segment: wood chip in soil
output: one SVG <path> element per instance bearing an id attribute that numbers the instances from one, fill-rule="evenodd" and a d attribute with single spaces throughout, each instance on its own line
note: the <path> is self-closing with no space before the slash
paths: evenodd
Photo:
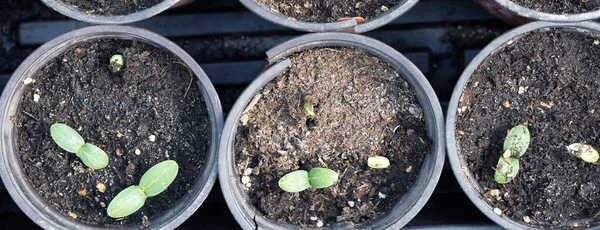
<path id="1" fill-rule="evenodd" d="M 422 110 L 410 86 L 390 63 L 358 49 L 344 48 L 316 48 L 291 55 L 292 66 L 261 89 L 257 95 L 258 100 L 244 115 L 248 122 L 240 121 L 236 135 L 235 154 L 240 184 L 246 191 L 255 207 L 268 218 L 275 221 L 314 227 L 321 221 L 326 226 L 340 222 L 362 223 L 370 221 L 388 212 L 413 185 L 418 175 L 424 159 L 431 149 L 431 142 L 428 138 Z M 325 167 L 337 172 L 340 178 L 334 186 L 323 189 L 310 189 L 297 193 L 286 193 L 278 187 L 278 180 L 284 175 L 295 170 L 309 170 L 315 167 Z M 368 157 L 376 155 L 384 156 L 390 159 L 392 165 L 386 169 L 372 169 L 367 166 Z M 308 118 L 301 107 L 304 101 L 310 101 L 317 106 L 315 118 Z M 245 174 L 250 180 L 244 186 L 241 179 Z"/>
<path id="2" fill-rule="evenodd" d="M 102 226 L 107 226 L 134 223 L 141 225 L 143 216 L 154 217 L 174 206 L 182 197 L 195 194 L 192 187 L 203 167 L 211 138 L 210 123 L 207 109 L 195 80 L 185 97 L 190 81 L 190 72 L 169 52 L 144 43 L 125 40 L 104 39 L 81 43 L 59 55 L 43 66 L 32 77 L 31 83 L 25 86 L 16 117 L 18 154 L 25 178 L 48 205 L 66 216 L 70 213 L 80 222 Z M 147 199 L 144 208 L 124 219 L 114 219 L 107 216 L 106 207 L 119 192 L 129 186 L 138 184 L 141 177 L 150 167 L 167 159 L 175 160 L 179 165 L 178 176 L 165 192 Z M 50 135 L 50 126 L 57 122 L 66 124 L 79 131 L 84 140 L 101 148 L 109 155 L 109 164 L 106 168 L 95 170 L 88 169 L 75 154 L 68 153 L 55 144 Z M 115 52 L 125 55 L 125 66 L 122 73 L 109 72 L 108 61 Z M 76 193 L 85 189 L 87 194 Z M 38 101 L 33 100 L 34 95 L 38 95 Z M 154 141 L 149 140 L 154 134 Z"/>
<path id="3" fill-rule="evenodd" d="M 462 94 L 457 113 L 456 128 L 456 139 L 461 155 L 472 173 L 473 179 L 479 183 L 482 197 L 497 188 L 499 196 L 488 196 L 485 200 L 491 207 L 499 209 L 502 216 L 533 227 L 572 227 L 572 221 L 594 217 L 600 210 L 600 169 L 598 165 L 586 163 L 568 152 L 566 146 L 575 143 L 586 143 L 600 149 L 600 103 L 598 90 L 600 86 L 600 42 L 597 35 L 593 36 L 561 29 L 552 29 L 528 33 L 501 48 L 485 59 L 475 71 Z M 502 186 L 494 181 L 494 169 L 502 152 L 504 139 L 508 130 L 519 124 L 527 124 L 532 139 L 527 152 L 520 159 L 520 171 L 512 182 Z"/>

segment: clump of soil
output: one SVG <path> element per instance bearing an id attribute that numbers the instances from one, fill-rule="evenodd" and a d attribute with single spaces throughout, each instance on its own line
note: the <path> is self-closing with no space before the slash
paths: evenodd
<path id="1" fill-rule="evenodd" d="M 362 17 L 368 20 L 370 18 L 375 17 L 391 9 L 402 1 L 398 0 L 346 0 L 342 1 L 338 0 L 321 0 L 317 1 L 313 0 L 254 0 L 259 6 L 266 5 L 272 11 L 283 15 L 294 20 L 309 22 L 321 23 L 336 22 L 339 18 L 354 17 Z"/>
<path id="2" fill-rule="evenodd" d="M 457 113 L 456 134 L 460 152 L 482 190 L 482 195 L 491 206 L 502 210 L 502 215 L 523 223 L 526 218 L 530 222 L 525 224 L 537 227 L 572 227 L 572 221 L 592 217 L 600 211 L 600 169 L 598 165 L 586 163 L 568 152 L 566 146 L 573 143 L 586 143 L 599 148 L 600 106 L 598 99 L 600 84 L 600 43 L 597 37 L 562 29 L 553 29 L 527 33 L 510 44 L 505 45 L 484 60 L 472 76 L 461 97 Z M 520 172 L 513 181 L 505 185 L 494 182 L 494 168 L 502 154 L 504 138 L 510 128 L 523 123 L 530 129 L 531 143 L 525 155 L 520 158 Z M 493 189 L 499 189 L 499 196 L 493 196 Z"/>
<path id="3" fill-rule="evenodd" d="M 189 89 L 191 73 L 169 52 L 144 43 L 126 40 L 110 40 L 106 39 L 81 43 L 59 55 L 44 66 L 32 77 L 33 81 L 25 87 L 16 116 L 18 152 L 26 178 L 43 199 L 63 214 L 85 223 L 104 226 L 120 224 L 141 223 L 143 216 L 152 217 L 162 213 L 170 208 L 183 197 L 193 193 L 190 189 L 203 165 L 209 147 L 211 132 L 207 109 L 195 81 Z M 152 166 L 167 159 L 175 160 L 180 166 L 178 176 L 165 192 L 147 199 L 144 207 L 134 214 L 123 219 L 113 219 L 107 216 L 106 207 L 119 192 L 130 185 L 137 185 L 142 175 Z M 49 130 L 53 123 L 64 123 L 79 131 L 84 140 L 100 147 L 109 155 L 109 164 L 106 168 L 95 170 L 87 168 L 75 154 L 68 153 L 53 142 Z M 125 56 L 125 66 L 121 72 L 113 73 L 109 70 L 109 59 L 116 52 Z M 97 188 L 99 182 L 107 188 L 104 192 Z"/>
<path id="4" fill-rule="evenodd" d="M 559 14 L 575 14 L 588 12 L 593 11 L 600 9 L 600 0 L 510 0 L 517 4 L 534 10 L 546 13 Z"/>
<path id="5" fill-rule="evenodd" d="M 235 141 L 236 161 L 240 178 L 245 175 L 250 178 L 250 182 L 242 185 L 259 211 L 272 220 L 306 226 L 315 226 L 319 222 L 329 225 L 338 222 L 364 222 L 372 220 L 390 210 L 409 189 L 416 180 L 424 159 L 431 149 L 422 110 L 409 84 L 403 79 L 392 65 L 381 59 L 358 49 L 342 48 L 317 48 L 291 55 L 292 66 L 265 86 L 253 99 L 240 119 Z M 298 193 L 287 193 L 278 187 L 278 180 L 284 175 L 295 170 L 309 170 L 315 167 L 325 167 L 337 172 L 340 178 L 334 186 L 323 189 L 311 189 Z M 391 160 L 391 166 L 386 169 L 372 169 L 367 166 L 368 157 L 376 155 L 385 156 Z M 307 100 L 317 106 L 315 117 L 310 118 L 303 112 L 302 103 Z"/>
<path id="6" fill-rule="evenodd" d="M 64 3 L 69 4 L 84 11 L 89 14 L 106 15 L 125 15 L 141 11 L 156 5 L 163 1 L 161 0 L 62 0 Z"/>

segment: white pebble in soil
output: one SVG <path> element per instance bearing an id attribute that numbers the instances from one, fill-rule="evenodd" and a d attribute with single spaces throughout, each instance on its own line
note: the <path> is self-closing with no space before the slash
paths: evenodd
<path id="1" fill-rule="evenodd" d="M 249 176 L 248 175 L 252 174 L 252 173 L 254 169 L 252 168 L 248 168 L 244 171 L 243 175 L 245 176 Z"/>
<path id="2" fill-rule="evenodd" d="M 39 102 L 40 96 L 39 94 L 34 94 L 33 97 L 33 101 L 35 102 Z"/>
<path id="3" fill-rule="evenodd" d="M 502 210 L 501 210 L 498 208 L 494 208 L 493 212 L 494 210 L 494 214 L 495 212 L 497 215 L 501 215 L 502 214 Z"/>
<path id="4" fill-rule="evenodd" d="M 151 142 L 155 142 L 156 140 L 156 136 L 154 135 L 150 135 L 149 138 L 150 143 Z"/>
<path id="5" fill-rule="evenodd" d="M 316 224 L 316 226 L 320 228 L 321 227 L 323 227 L 323 223 L 320 219 Z"/>
<path id="6" fill-rule="evenodd" d="M 525 223 L 530 223 L 531 222 L 530 217 L 526 216 L 525 217 L 524 215 L 523 220 Z"/>
<path id="7" fill-rule="evenodd" d="M 29 77 L 25 79 L 24 79 L 23 83 L 26 85 L 32 83 L 33 81 L 33 79 Z"/>
<path id="8" fill-rule="evenodd" d="M 248 184 L 250 181 L 250 177 L 246 176 L 243 176 L 241 179 L 242 183 L 244 184 Z"/>
<path id="9" fill-rule="evenodd" d="M 347 202 L 349 206 L 350 207 L 354 207 L 355 206 L 355 202 L 353 201 L 349 201 Z"/>
<path id="10" fill-rule="evenodd" d="M 246 183 L 245 186 L 249 188 L 251 187 L 251 183 Z"/>
<path id="11" fill-rule="evenodd" d="M 318 219 L 318 217 L 314 216 L 310 217 L 310 220 L 315 221 L 319 220 Z"/>
<path id="12" fill-rule="evenodd" d="M 141 156 L 141 151 L 140 150 L 136 148 L 135 150 L 135 154 L 139 156 L 140 154 Z"/>
<path id="13" fill-rule="evenodd" d="M 380 192 L 379 192 L 378 196 L 379 194 L 379 198 L 384 199 L 388 198 L 387 197 L 387 195 Z"/>

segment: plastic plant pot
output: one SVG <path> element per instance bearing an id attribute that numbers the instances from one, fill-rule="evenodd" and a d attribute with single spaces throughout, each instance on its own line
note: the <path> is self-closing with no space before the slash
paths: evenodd
<path id="1" fill-rule="evenodd" d="M 485 201 L 486 198 L 482 195 L 484 191 L 478 183 L 462 155 L 456 141 L 456 129 L 455 125 L 457 118 L 457 111 L 460 98 L 472 75 L 478 67 L 487 57 L 495 52 L 505 45 L 521 37 L 526 33 L 547 28 L 567 28 L 577 32 L 586 33 L 600 33 L 600 25 L 592 22 L 562 23 L 540 22 L 534 22 L 521 26 L 509 31 L 497 38 L 484 48 L 471 62 L 465 69 L 455 87 L 448 107 L 446 122 L 446 135 L 448 156 L 453 172 L 461 187 L 468 197 L 483 214 L 504 228 L 509 229 L 532 229 L 532 228 L 512 219 L 503 217 L 495 213 L 493 207 Z M 587 220 L 572 220 L 573 224 L 579 222 L 583 223 Z M 599 229 L 596 225 L 593 229 Z"/>
<path id="2" fill-rule="evenodd" d="M 489 12 L 505 22 L 514 25 L 518 25 L 537 20 L 541 21 L 564 22 L 575 22 L 591 20 L 600 18 L 600 10 L 598 10 L 576 14 L 554 14 L 541 12 L 521 6 L 509 0 L 474 0 L 482 6 Z"/>
<path id="3" fill-rule="evenodd" d="M 73 31 L 60 36 L 43 45 L 31 54 L 17 69 L 8 82 L 0 100 L 1 111 L 0 116 L 2 120 L 1 127 L 2 132 L 0 162 L 0 175 L 7 190 L 15 202 L 26 215 L 38 225 L 46 229 L 101 229 L 101 227 L 84 224 L 62 214 L 50 206 L 25 179 L 17 151 L 16 127 L 11 120 L 19 106 L 19 102 L 25 88 L 22 81 L 34 74 L 49 61 L 76 44 L 91 40 L 108 38 L 134 40 L 150 44 L 169 51 L 187 65 L 196 76 L 196 80 L 207 108 L 210 125 L 211 137 L 204 167 L 199 171 L 195 182 L 190 188 L 193 192 L 177 201 L 172 208 L 157 216 L 150 218 L 152 228 L 161 229 L 173 229 L 180 225 L 197 210 L 206 198 L 214 184 L 217 174 L 217 150 L 219 139 L 223 124 L 223 117 L 221 105 L 216 92 L 209 79 L 197 63 L 182 49 L 167 39 L 147 30 L 125 26 L 92 26 Z M 139 229 L 139 224 L 123 225 L 123 229 Z"/>
<path id="4" fill-rule="evenodd" d="M 271 11 L 265 6 L 259 6 L 252 0 L 239 0 L 243 5 L 256 14 L 265 19 L 279 25 L 297 30 L 311 32 L 333 32 L 340 31 L 358 33 L 367 32 L 376 29 L 389 23 L 402 15 L 412 8 L 413 6 L 417 4 L 418 0 L 406 0 L 378 16 L 367 20 L 363 23 L 354 19 L 339 22 L 325 23 L 314 23 L 291 20 L 285 16 Z"/>
<path id="5" fill-rule="evenodd" d="M 445 153 L 444 144 L 442 111 L 436 95 L 427 80 L 414 64 L 397 51 L 381 42 L 364 36 L 344 33 L 321 33 L 305 35 L 288 41 L 267 51 L 268 60 L 272 65 L 252 82 L 235 103 L 226 121 L 219 148 L 219 171 L 221 188 L 231 212 L 243 229 L 297 229 L 302 227 L 300 226 L 275 222 L 266 218 L 252 205 L 248 196 L 242 188 L 239 176 L 236 172 L 234 141 L 240 117 L 248 104 L 259 90 L 291 65 L 291 61 L 286 57 L 293 53 L 316 47 L 351 47 L 361 49 L 374 55 L 392 64 L 411 86 L 423 110 L 429 138 L 432 142 L 432 148 L 425 158 L 417 180 L 412 187 L 389 212 L 370 222 L 360 223 L 353 226 L 346 223 L 332 224 L 331 229 L 398 229 L 405 225 L 420 211 L 431 195 L 440 177 L 444 162 Z"/>
<path id="6" fill-rule="evenodd" d="M 165 0 L 158 4 L 146 9 L 127 15 L 108 15 L 90 14 L 69 4 L 65 3 L 61 0 L 42 0 L 47 6 L 66 16 L 74 19 L 92 24 L 128 24 L 146 19 L 158 14 L 172 7 L 177 7 L 191 2 L 191 0 Z"/>

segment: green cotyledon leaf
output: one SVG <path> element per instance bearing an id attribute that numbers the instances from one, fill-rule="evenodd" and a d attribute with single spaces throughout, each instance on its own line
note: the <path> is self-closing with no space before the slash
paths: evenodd
<path id="1" fill-rule="evenodd" d="M 303 170 L 298 170 L 287 174 L 282 177 L 278 182 L 279 187 L 285 191 L 288 192 L 300 192 L 307 189 L 311 186 L 309 180 L 309 174 L 307 171 Z"/>
<path id="2" fill-rule="evenodd" d="M 72 128 L 64 124 L 54 123 L 50 129 L 52 138 L 57 145 L 66 151 L 72 153 L 76 153 L 82 148 L 85 143 L 84 139 L 80 136 L 78 132 Z"/>
<path id="3" fill-rule="evenodd" d="M 85 165 L 91 168 L 96 169 L 100 169 L 105 167 L 108 165 L 109 161 L 108 155 L 101 149 L 93 144 L 85 143 L 83 146 L 76 154 Z"/>
<path id="4" fill-rule="evenodd" d="M 112 200 L 109 205 L 107 209 L 107 213 L 110 217 L 115 218 L 119 218 L 127 216 L 132 214 L 141 208 L 145 203 L 147 197 L 142 188 L 138 186 L 130 186 L 122 191 L 116 196 Z"/>
<path id="5" fill-rule="evenodd" d="M 176 177 L 178 173 L 178 165 L 175 161 L 171 160 L 166 160 L 151 167 L 142 177 L 139 185 L 145 192 L 148 197 L 154 196 L 162 192 L 173 182 Z"/>
<path id="6" fill-rule="evenodd" d="M 338 178 L 338 174 L 334 171 L 330 169 L 324 168 L 313 168 L 309 173 L 308 178 L 309 176 L 309 181 L 311 186 L 318 189 L 320 188 L 324 188 L 328 187 L 332 185 L 336 182 Z"/>

